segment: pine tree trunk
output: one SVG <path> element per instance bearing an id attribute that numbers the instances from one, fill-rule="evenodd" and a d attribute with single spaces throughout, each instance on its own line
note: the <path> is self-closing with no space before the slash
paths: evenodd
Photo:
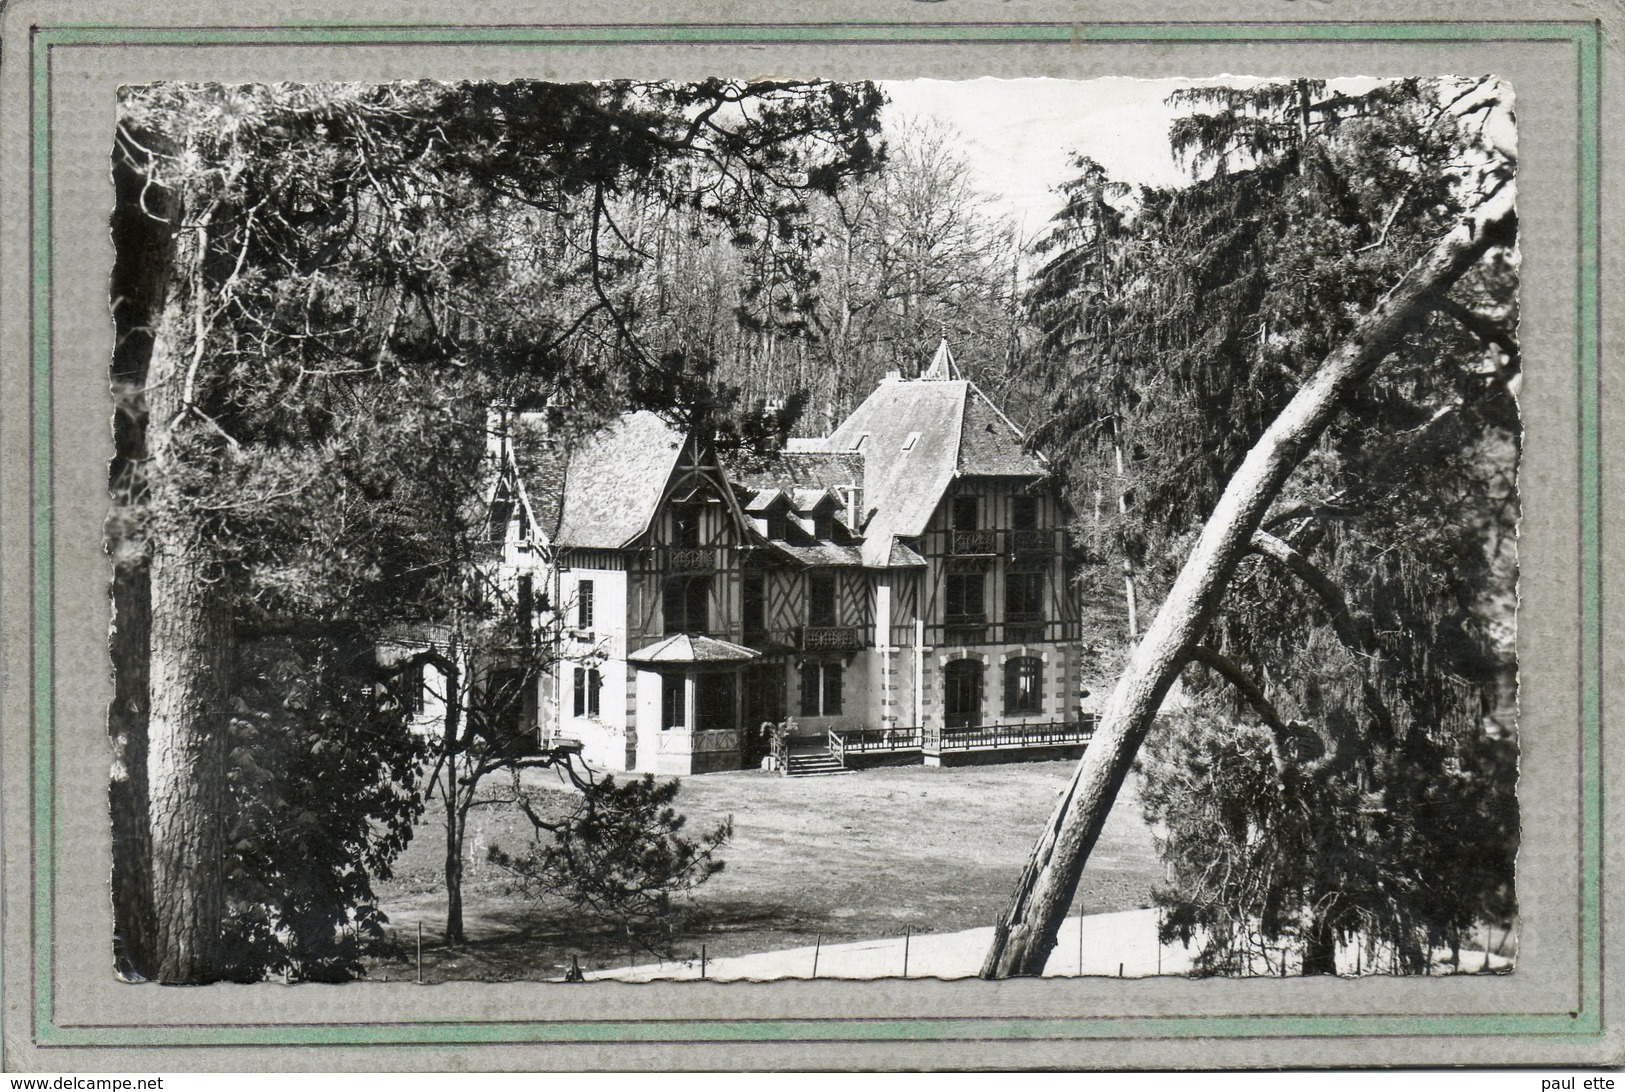
<path id="1" fill-rule="evenodd" d="M 232 601 L 222 582 L 201 511 L 181 483 L 182 471 L 195 472 L 216 438 L 206 433 L 188 401 L 196 392 L 195 372 L 202 242 L 202 228 L 177 235 L 174 266 L 147 373 L 151 630 L 149 679 L 148 782 L 157 979 L 169 983 L 200 983 L 216 978 L 224 910 L 223 869 L 227 703 L 234 662 Z"/>
<path id="2" fill-rule="evenodd" d="M 1086 862 L 1161 702 L 1211 621 L 1235 567 L 1280 489 L 1357 385 L 1378 366 L 1407 328 L 1495 242 L 1510 241 L 1514 222 L 1512 186 L 1504 182 L 1486 194 L 1473 213 L 1446 236 L 1322 364 L 1267 429 L 1230 480 L 1172 588 L 1121 677 L 1082 762 L 1041 835 L 1018 882 L 1010 908 L 999 922 L 981 973 L 987 979 L 1042 974 Z"/>
<path id="3" fill-rule="evenodd" d="M 112 835 L 111 887 L 114 918 L 114 953 L 116 970 L 124 978 L 139 980 L 155 978 L 153 896 L 150 867 L 151 844 L 148 815 L 148 746 L 150 625 L 149 575 L 144 560 L 118 560 L 115 564 L 112 592 L 114 620 L 109 646 L 115 669 L 115 695 L 108 712 L 112 760 L 109 800 Z"/>
<path id="4" fill-rule="evenodd" d="M 224 915 L 223 874 L 227 685 L 233 662 L 231 603 L 215 585 L 215 574 L 197 540 L 155 542 L 152 569 L 151 715 L 149 724 L 148 767 L 153 892 L 159 981 L 192 984 L 211 980 L 219 970 L 218 952 Z"/>

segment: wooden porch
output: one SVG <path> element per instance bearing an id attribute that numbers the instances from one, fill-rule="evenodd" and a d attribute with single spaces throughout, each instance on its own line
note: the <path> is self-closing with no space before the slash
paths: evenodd
<path id="1" fill-rule="evenodd" d="M 984 755 L 995 759 L 1002 752 L 1014 757 L 1026 751 L 1084 747 L 1092 738 L 1096 724 L 1095 716 L 1088 715 L 1079 719 L 947 727 L 936 726 L 843 730 L 828 731 L 828 751 L 844 767 L 854 758 L 919 755 L 928 764 L 945 756 Z"/>

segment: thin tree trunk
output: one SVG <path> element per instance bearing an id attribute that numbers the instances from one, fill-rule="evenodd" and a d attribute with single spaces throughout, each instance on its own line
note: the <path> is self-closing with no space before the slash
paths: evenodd
<path id="1" fill-rule="evenodd" d="M 462 944 L 465 939 L 463 916 L 462 881 L 463 867 L 462 859 L 464 814 L 459 802 L 462 790 L 456 769 L 457 757 L 453 756 L 447 771 L 448 787 L 444 795 L 446 814 L 445 877 L 447 895 L 447 911 L 444 934 L 447 945 Z"/>
<path id="2" fill-rule="evenodd" d="M 1128 634 L 1130 640 L 1138 639 L 1139 632 L 1138 611 L 1134 566 L 1127 550 L 1126 529 L 1123 535 L 1124 551 L 1122 559 L 1122 570 L 1124 579 Z M 1119 424 L 1113 420 L 1113 441 L 1117 482 L 1117 492 L 1120 526 L 1126 528 L 1128 504 L 1125 489 L 1125 470 Z"/>
<path id="3" fill-rule="evenodd" d="M 1510 241 L 1514 223 L 1512 185 L 1502 181 L 1487 193 L 1475 209 L 1396 285 L 1383 302 L 1321 365 L 1259 439 L 1227 485 L 1180 574 L 1115 689 L 1082 762 L 1041 835 L 1018 882 L 1010 908 L 999 922 L 981 973 L 990 979 L 1042 973 L 1090 852 L 1161 702 L 1211 621 L 1235 567 L 1281 488 L 1356 386 L 1379 365 L 1403 334 L 1493 243 Z"/>
<path id="4" fill-rule="evenodd" d="M 1325 915 L 1312 912 L 1313 916 L 1305 940 L 1301 974 L 1306 975 L 1337 975 L 1336 960 L 1336 937 L 1329 920 Z"/>

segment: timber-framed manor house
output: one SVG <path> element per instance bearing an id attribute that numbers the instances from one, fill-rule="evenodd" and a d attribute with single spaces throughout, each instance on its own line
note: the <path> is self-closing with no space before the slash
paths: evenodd
<path id="1" fill-rule="evenodd" d="M 721 459 L 708 441 L 645 411 L 627 413 L 568 447 L 517 428 L 494 428 L 489 506 L 495 571 L 551 642 L 519 711 L 542 745 L 578 740 L 585 758 L 602 768 L 682 774 L 773 765 L 789 774 L 884 762 L 954 763 L 1079 752 L 1093 727 L 1080 708 L 1083 646 L 1062 502 L 1045 460 L 1025 447 L 1022 432 L 957 368 L 945 341 L 918 379 L 892 373 L 827 437 L 793 439 L 771 455 Z"/>

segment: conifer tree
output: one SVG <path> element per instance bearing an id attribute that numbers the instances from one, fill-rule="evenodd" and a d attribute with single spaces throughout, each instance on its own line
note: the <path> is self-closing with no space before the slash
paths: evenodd
<path id="1" fill-rule="evenodd" d="M 1495 148 L 1473 122 L 1498 106 L 1494 81 L 1398 81 L 1352 97 L 1302 79 L 1247 89 L 1191 89 L 1173 100 L 1196 110 L 1173 125 L 1171 143 L 1205 176 L 1183 191 L 1140 193 L 1127 239 L 1113 246 L 1123 274 L 1074 245 L 1049 264 L 1034 296 L 1053 350 L 1054 415 L 1043 431 L 1075 462 L 1109 463 L 1099 445 L 1120 442 L 1131 456 L 1120 548 L 1145 561 L 1147 584 L 1164 603 L 1112 700 L 1076 783 L 1035 853 L 984 973 L 1038 973 L 1102 817 L 1170 684 L 1182 670 L 1203 712 L 1165 725 L 1143 759 L 1149 813 L 1168 825 L 1170 934 L 1206 937 L 1201 965 L 1218 972 L 1257 969 L 1261 952 L 1292 946 L 1305 973 L 1333 971 L 1336 943 L 1356 938 L 1393 952 L 1401 970 L 1426 970 L 1432 945 L 1509 906 L 1511 790 L 1504 742 L 1484 737 L 1482 722 L 1501 670 L 1494 607 L 1508 597 L 1517 435 L 1509 150 Z M 1062 226 L 1099 248 L 1101 213 L 1068 205 Z M 1121 425 L 1105 442 L 1091 425 L 1104 417 Z"/>

